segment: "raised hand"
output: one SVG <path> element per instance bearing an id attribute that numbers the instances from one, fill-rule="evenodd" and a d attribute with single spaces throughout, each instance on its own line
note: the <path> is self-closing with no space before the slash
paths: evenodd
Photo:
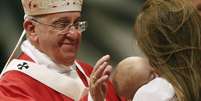
<path id="1" fill-rule="evenodd" d="M 89 86 L 90 93 L 94 101 L 104 101 L 104 99 L 106 95 L 107 84 L 107 80 L 109 80 L 109 77 L 111 73 L 112 69 L 111 65 L 109 65 L 110 56 L 108 55 L 106 55 L 104 56 L 98 60 L 94 67 L 94 71 L 93 69 L 91 76 L 90 77 L 90 88 Z"/>

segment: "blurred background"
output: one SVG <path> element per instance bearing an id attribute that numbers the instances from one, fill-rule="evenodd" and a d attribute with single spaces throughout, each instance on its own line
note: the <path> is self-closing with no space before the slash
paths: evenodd
<path id="1" fill-rule="evenodd" d="M 106 54 L 110 54 L 112 58 L 111 57 L 111 62 L 114 67 L 121 59 L 130 56 L 143 56 L 142 52 L 139 49 L 136 45 L 133 34 L 133 25 L 138 12 L 144 1 L 145 0 L 84 0 L 84 5 L 82 14 L 84 19 L 88 21 L 88 26 L 87 31 L 83 33 L 81 48 L 79 52 L 78 58 L 87 62 L 94 65 L 99 58 Z M 5 64 L 8 58 L 15 46 L 23 30 L 22 26 L 24 13 L 21 3 L 21 0 L 0 0 L 0 11 L 1 13 L 0 20 L 0 72 Z"/>

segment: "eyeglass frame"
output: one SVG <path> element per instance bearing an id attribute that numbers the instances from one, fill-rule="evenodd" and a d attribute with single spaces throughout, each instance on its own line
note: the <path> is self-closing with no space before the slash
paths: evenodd
<path id="1" fill-rule="evenodd" d="M 79 21 L 75 23 L 68 23 L 64 25 L 66 26 L 62 27 L 59 27 L 55 25 L 57 24 L 53 25 L 55 24 L 50 24 L 44 23 L 38 20 L 37 19 L 37 18 L 32 16 L 28 16 L 29 19 L 37 23 L 44 25 L 49 26 L 55 29 L 55 30 L 62 31 L 64 31 L 67 27 L 67 29 L 71 29 L 71 27 L 75 27 L 75 29 L 81 32 L 87 31 L 86 30 L 86 29 L 88 25 L 87 21 L 81 20 L 83 21 Z M 57 25 L 59 25 L 58 23 Z M 61 23 L 60 25 L 62 25 Z M 79 25 L 76 25 L 77 24 Z"/>

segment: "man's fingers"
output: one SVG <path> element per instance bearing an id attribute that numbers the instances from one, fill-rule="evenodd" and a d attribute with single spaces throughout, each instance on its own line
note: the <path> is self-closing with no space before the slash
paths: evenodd
<path id="1" fill-rule="evenodd" d="M 99 66 L 100 67 L 96 69 L 98 70 L 94 71 L 93 76 L 97 78 L 97 79 L 101 77 L 103 73 L 103 72 L 107 66 L 108 64 L 108 62 L 104 62 L 103 64 Z"/>
<path id="2" fill-rule="evenodd" d="M 90 77 L 90 79 L 92 82 L 93 83 L 94 82 L 102 76 L 104 70 L 108 64 L 108 62 L 110 58 L 110 56 L 108 55 L 103 56 L 101 59 L 99 59 L 94 67 L 94 68 Z"/>
<path id="3" fill-rule="evenodd" d="M 105 75 L 103 76 L 96 81 L 94 85 L 94 87 L 101 87 L 99 86 L 103 85 L 103 83 L 109 79 L 109 76 L 107 75 Z"/>
<path id="4" fill-rule="evenodd" d="M 94 67 L 93 71 L 96 71 L 99 67 L 100 65 L 107 61 L 109 61 L 110 57 L 110 55 L 106 55 L 104 56 L 96 62 L 95 66 Z"/>
<path id="5" fill-rule="evenodd" d="M 96 62 L 96 63 L 93 70 L 91 75 L 90 78 L 90 92 L 93 98 L 93 99 L 97 99 L 99 100 L 104 99 L 105 91 L 105 84 L 104 86 L 105 80 L 106 82 L 109 78 L 109 75 L 106 75 L 107 73 L 109 74 L 111 70 L 110 68 L 112 67 L 108 65 L 108 61 L 110 60 L 110 55 L 106 55 L 104 56 Z M 104 73 L 105 75 L 103 75 Z M 103 94 L 100 94 L 101 93 Z"/>
<path id="6" fill-rule="evenodd" d="M 112 66 L 111 65 L 107 65 L 107 66 L 104 70 L 102 74 L 102 75 L 106 75 L 110 76 L 110 75 L 112 71 Z"/>
<path id="7" fill-rule="evenodd" d="M 106 75 L 104 76 L 103 76 L 96 81 L 97 82 L 92 83 L 92 85 L 90 85 L 90 92 L 92 96 L 96 95 L 98 93 L 102 92 L 102 89 L 104 92 L 104 88 L 101 87 L 105 86 L 105 81 L 106 81 L 110 78 L 108 77 L 110 76 Z"/>

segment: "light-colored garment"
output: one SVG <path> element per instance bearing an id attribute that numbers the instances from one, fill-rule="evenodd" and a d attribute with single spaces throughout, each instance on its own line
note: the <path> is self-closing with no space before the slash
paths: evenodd
<path id="1" fill-rule="evenodd" d="M 139 88 L 136 93 L 133 99 L 133 101 L 176 101 L 175 96 L 175 92 L 173 87 L 166 79 L 159 77 L 157 77 L 148 83 Z"/>
<path id="2" fill-rule="evenodd" d="M 57 64 L 52 61 L 47 55 L 41 52 L 36 48 L 27 40 L 26 40 L 22 43 L 21 48 L 22 52 L 23 52 L 28 55 L 31 59 L 33 59 L 34 62 L 41 65 L 45 65 L 48 68 L 56 71 L 62 73 L 66 73 L 66 75 L 70 76 L 69 70 L 70 71 L 75 69 L 73 68 L 69 68 L 71 67 L 75 67 L 73 66 L 65 66 L 61 64 Z"/>

